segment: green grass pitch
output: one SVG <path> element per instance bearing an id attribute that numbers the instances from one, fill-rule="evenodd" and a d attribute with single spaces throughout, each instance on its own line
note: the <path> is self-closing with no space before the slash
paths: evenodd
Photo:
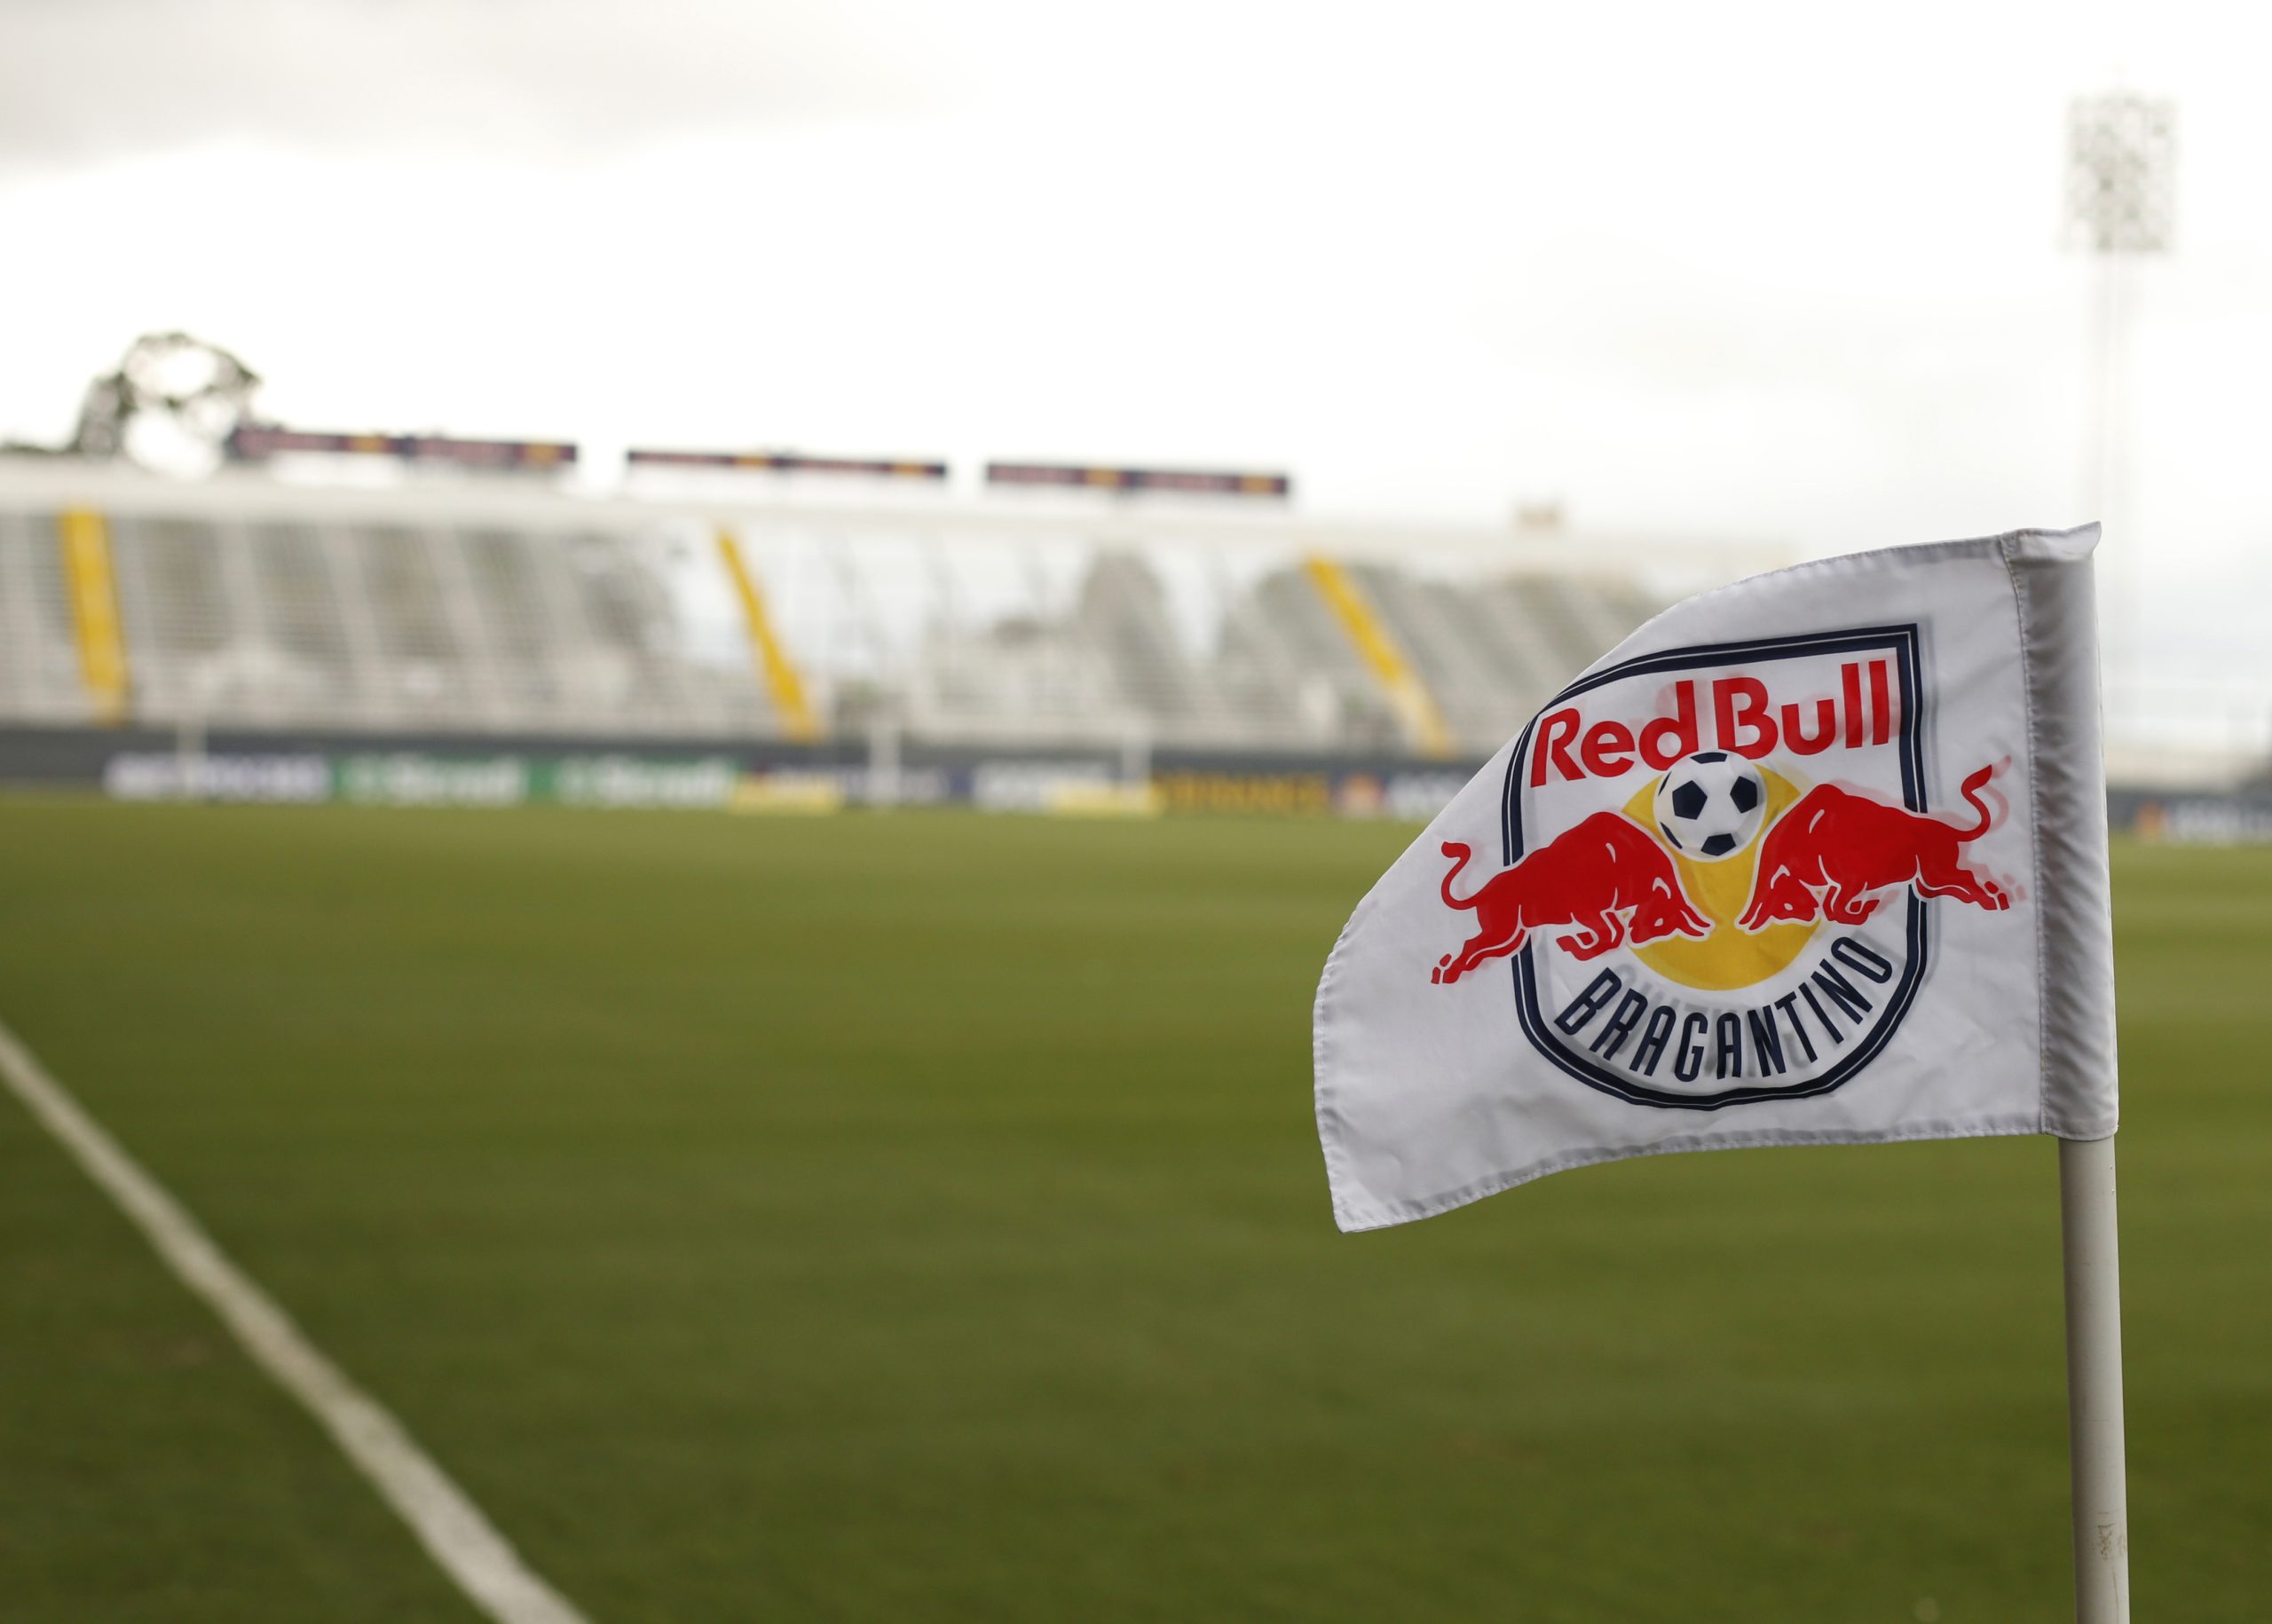
<path id="1" fill-rule="evenodd" d="M 1416 1226 L 1347 1239 L 1332 1231 L 1310 1114 L 1307 1021 L 1314 977 L 1342 918 L 1409 829 L 1273 821 L 1099 825 L 930 814 L 783 822 L 672 815 L 170 808 L 21 800 L 0 805 L 0 1015 L 598 1624 L 662 1620 L 1297 1620 L 2053 1621 L 2070 1616 L 2055 1153 L 2045 1140 L 1708 1154 L 1580 1171 Z M 12 1620 L 463 1620 L 474 1616 L 307 1419 L 265 1382 L 12 1100 L 0 1100 L 0 1616 Z M 2272 853 L 2125 849 L 2117 862 L 2126 1103 L 2123 1169 L 2135 1586 L 2142 1619 L 2260 1620 L 2272 1593 Z"/>

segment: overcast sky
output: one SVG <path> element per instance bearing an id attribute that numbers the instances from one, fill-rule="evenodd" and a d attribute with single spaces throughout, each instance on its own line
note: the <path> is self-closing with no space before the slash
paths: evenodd
<path id="1" fill-rule="evenodd" d="M 1077 457 L 1290 468 L 1308 508 L 1497 520 L 1519 500 L 1561 500 L 1579 524 L 1758 535 L 1824 551 L 2080 518 L 2087 266 L 2061 249 L 2063 118 L 2071 95 L 2119 82 L 2180 102 L 2179 253 L 2149 269 L 2136 337 L 2137 490 L 2129 544 L 2167 564 L 2163 629 L 2272 582 L 2261 377 L 2272 370 L 2272 102 L 2260 85 L 2265 42 L 2231 5 L 1287 5 L 1162 3 L 1117 8 L 991 0 L 790 5 L 753 1 L 0 0 L 0 436 L 64 434 L 84 381 L 141 331 L 181 326 L 235 349 L 270 379 L 263 404 L 288 422 L 826 451 Z"/>

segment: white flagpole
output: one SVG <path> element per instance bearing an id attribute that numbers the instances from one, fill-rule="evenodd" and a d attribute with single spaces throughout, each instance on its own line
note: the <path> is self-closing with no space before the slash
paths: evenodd
<path id="1" fill-rule="evenodd" d="M 2120 1327 L 2120 1308 L 2114 1138 L 2086 1141 L 2059 1140 L 2064 1267 L 2077 1624 L 2128 1624 L 2130 1614 Z"/>

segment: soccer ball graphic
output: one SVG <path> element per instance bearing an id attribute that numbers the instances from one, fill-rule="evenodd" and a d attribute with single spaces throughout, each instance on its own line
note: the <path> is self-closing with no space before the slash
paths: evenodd
<path id="1" fill-rule="evenodd" d="M 1675 850 L 1693 859 L 1718 862 L 1745 848 L 1757 834 L 1765 816 L 1765 783 L 1754 764 L 1728 752 L 1714 750 L 1692 754 L 1674 765 L 1657 784 L 1653 808 L 1661 834 Z"/>

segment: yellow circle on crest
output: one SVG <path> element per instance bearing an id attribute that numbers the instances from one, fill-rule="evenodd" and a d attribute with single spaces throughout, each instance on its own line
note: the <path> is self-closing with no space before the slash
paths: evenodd
<path id="1" fill-rule="evenodd" d="M 1755 934 L 1742 931 L 1736 923 L 1749 903 L 1761 844 L 1777 817 L 1803 794 L 1801 788 L 1776 771 L 1755 763 L 1766 788 L 1766 805 L 1759 831 L 1746 847 L 1721 860 L 1700 862 L 1669 847 L 1657 826 L 1653 803 L 1658 781 L 1651 780 L 1623 806 L 1623 812 L 1644 827 L 1672 855 L 1689 901 L 1714 923 L 1711 935 L 1701 940 L 1676 934 L 1631 948 L 1643 963 L 1673 981 L 1701 989 L 1729 990 L 1757 984 L 1788 966 L 1818 927 L 1819 920 L 1774 924 Z"/>

